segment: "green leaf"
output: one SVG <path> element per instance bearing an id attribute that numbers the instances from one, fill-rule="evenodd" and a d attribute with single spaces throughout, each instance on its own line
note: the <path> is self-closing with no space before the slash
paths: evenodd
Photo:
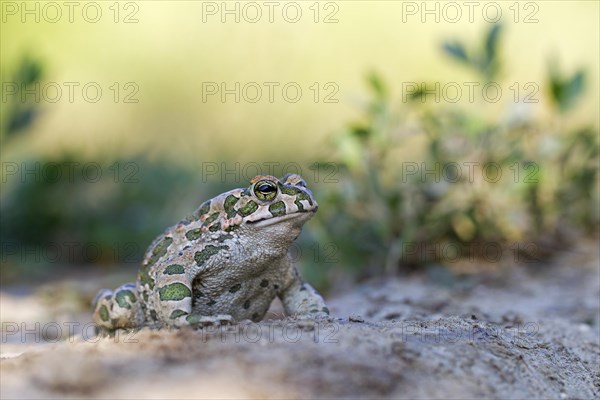
<path id="1" fill-rule="evenodd" d="M 32 124 L 38 114 L 38 110 L 33 107 L 24 107 L 22 108 L 18 108 L 14 111 L 8 116 L 7 130 L 7 134 L 12 134 Z"/>
<path id="2" fill-rule="evenodd" d="M 26 85 L 30 85 L 40 80 L 43 73 L 43 69 L 41 63 L 32 59 L 28 57 L 24 57 L 15 75 L 15 82 Z"/>
<path id="3" fill-rule="evenodd" d="M 486 65 L 490 65 L 497 57 L 497 53 L 500 31 L 501 33 L 501 25 L 495 23 L 489 31 L 485 41 L 485 55 Z"/>
<path id="4" fill-rule="evenodd" d="M 39 114 L 39 103 L 30 101 L 26 102 L 19 101 L 22 90 L 30 90 L 34 89 L 32 86 L 41 80 L 44 70 L 41 62 L 25 54 L 22 58 L 16 69 L 11 75 L 11 81 L 17 86 L 15 96 L 10 96 L 4 107 L 6 108 L 5 112 L 5 121 L 2 125 L 0 135 L 9 137 L 33 124 Z"/>
<path id="5" fill-rule="evenodd" d="M 572 104 L 583 94 L 585 76 L 584 72 L 580 70 L 566 83 L 565 92 L 566 100 L 569 108 Z"/>
<path id="6" fill-rule="evenodd" d="M 466 63 L 470 62 L 469 58 L 463 45 L 456 41 L 454 42 L 447 42 L 442 45 L 442 49 L 449 55 L 454 58 L 462 62 Z"/>
<path id="7" fill-rule="evenodd" d="M 412 101 L 416 101 L 419 100 L 423 102 L 425 102 L 427 96 L 435 95 L 437 91 L 431 90 L 423 90 L 423 88 L 433 88 L 437 86 L 433 83 L 429 83 L 425 85 L 421 85 L 417 90 L 408 94 L 408 100 Z"/>
<path id="8" fill-rule="evenodd" d="M 373 72 L 368 75 L 368 81 L 369 85 L 378 97 L 385 97 L 387 93 L 386 85 L 378 74 L 374 72 Z"/>
<path id="9" fill-rule="evenodd" d="M 361 140 L 365 140 L 369 137 L 371 133 L 371 129 L 369 127 L 361 126 L 357 126 L 359 125 L 350 127 L 350 130 L 351 134 Z"/>
<path id="10" fill-rule="evenodd" d="M 561 112 L 569 111 L 573 106 L 583 93 L 585 86 L 585 72 L 582 70 L 577 71 L 571 78 L 563 78 L 557 70 L 555 66 L 551 65 L 549 78 L 550 82 L 550 94 L 553 101 L 558 107 Z"/>

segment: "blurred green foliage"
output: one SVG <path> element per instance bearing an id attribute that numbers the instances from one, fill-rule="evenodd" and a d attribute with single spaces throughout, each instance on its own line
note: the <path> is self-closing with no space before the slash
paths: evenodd
<path id="1" fill-rule="evenodd" d="M 388 94 L 392 91 L 379 75 L 373 73 L 368 79 L 371 96 L 362 121 L 350 124 L 333 141 L 334 159 L 340 167 L 339 185 L 323 185 L 319 192 L 322 196 L 318 231 L 322 241 L 332 241 L 340 247 L 343 268 L 352 271 L 357 278 L 395 272 L 402 266 L 452 265 L 455 256 L 474 256 L 478 261 L 486 258 L 472 251 L 490 242 L 509 249 L 511 254 L 520 253 L 524 260 L 542 260 L 558 249 L 565 248 L 577 235 L 598 231 L 600 216 L 598 210 L 598 173 L 599 153 L 598 132 L 590 124 L 574 128 L 562 128 L 562 119 L 575 105 L 584 89 L 584 73 L 580 70 L 569 76 L 560 74 L 553 64 L 548 77 L 548 94 L 557 119 L 542 123 L 526 118 L 483 118 L 480 113 L 465 111 L 454 105 L 433 109 L 424 106 L 423 97 L 432 94 L 417 91 L 400 107 L 394 106 Z M 499 50 L 502 28 L 495 24 L 472 50 L 459 41 L 446 42 L 442 47 L 445 53 L 470 69 L 483 84 L 497 78 L 502 65 Z M 416 139 L 425 146 L 424 154 L 401 160 L 400 155 L 412 154 L 405 147 L 414 145 Z M 454 254 L 435 254 L 441 248 L 454 250 Z"/>
<path id="2" fill-rule="evenodd" d="M 463 110 L 458 105 L 430 108 L 426 102 L 432 91 L 415 90 L 399 107 L 391 96 L 392 87 L 375 72 L 366 79 L 371 94 L 362 119 L 350 124 L 332 139 L 333 160 L 338 167 L 337 182 L 311 186 L 321 206 L 315 220 L 308 224 L 295 251 L 295 257 L 305 265 L 304 276 L 321 290 L 333 279 L 352 279 L 397 272 L 401 267 L 420 267 L 444 264 L 434 252 L 413 249 L 451 244 L 460 255 L 471 254 L 475 244 L 498 243 L 523 253 L 525 259 L 547 257 L 583 233 L 598 232 L 598 172 L 599 152 L 598 133 L 591 123 L 573 127 L 564 123 L 585 90 L 586 76 L 582 69 L 566 75 L 553 61 L 549 67 L 545 90 L 555 117 L 543 122 L 521 117 L 484 117 L 491 114 Z M 57 263 L 87 264 L 137 263 L 153 238 L 210 197 L 233 188 L 230 183 L 200 183 L 200 173 L 162 161 L 139 156 L 131 160 L 105 154 L 101 160 L 85 160 L 75 151 L 41 159 L 19 160 L 17 168 L 54 165 L 53 175 L 38 173 L 24 178 L 19 174 L 2 177 L 0 242 L 11 245 L 11 255 L 3 255 L 2 276 L 32 272 L 41 264 L 30 257 L 22 258 L 23 252 L 55 243 L 95 244 L 103 255 L 89 260 L 79 251 Z M 473 46 L 456 40 L 443 43 L 442 52 L 468 70 L 483 84 L 499 79 L 500 72 L 507 69 L 500 54 L 503 27 L 495 25 Z M 11 96 L 9 103 L 3 104 L 2 141 L 5 146 L 17 133 L 26 135 L 40 113 L 39 103 L 19 101 L 20 96 Z M 27 55 L 8 80 L 19 83 L 17 90 L 25 90 L 45 76 L 43 63 Z M 98 181 L 86 178 L 79 166 L 71 175 L 71 165 L 98 164 L 104 176 Z M 514 247 L 514 243 L 535 243 L 533 246 Z M 498 168 L 504 174 L 497 181 L 493 179 Z M 63 178 L 51 179 L 55 173 Z M 316 165 L 332 166 L 330 162 Z"/>
<path id="3" fill-rule="evenodd" d="M 44 67 L 40 60 L 36 59 L 29 55 L 24 55 L 15 70 L 8 79 L 2 79 L 2 81 L 11 83 L 11 85 L 3 86 L 2 90 L 9 90 L 13 91 L 10 96 L 5 96 L 2 92 L 3 104 L 2 120 L 0 123 L 0 140 L 4 140 L 30 126 L 38 116 L 40 111 L 39 102 L 36 103 L 31 97 L 24 96 L 25 101 L 22 101 L 22 91 L 26 92 L 32 90 L 33 86 L 41 80 L 44 74 Z"/>
<path id="4" fill-rule="evenodd" d="M 202 199 L 199 188 L 188 187 L 195 178 L 190 171 L 174 168 L 167 163 L 151 162 L 143 157 L 127 160 L 84 161 L 73 154 L 66 154 L 50 159 L 33 159 L 13 164 L 17 172 L 4 177 L 3 193 L 0 209 L 2 220 L 0 228 L 0 240 L 6 253 L 3 257 L 5 274 L 7 268 L 26 269 L 33 273 L 41 266 L 40 274 L 48 269 L 49 264 L 73 264 L 77 265 L 93 263 L 108 265 L 120 263 L 138 263 L 151 240 L 171 224 L 184 216 L 181 210 L 192 210 Z M 24 169 L 34 173 L 23 174 Z"/>

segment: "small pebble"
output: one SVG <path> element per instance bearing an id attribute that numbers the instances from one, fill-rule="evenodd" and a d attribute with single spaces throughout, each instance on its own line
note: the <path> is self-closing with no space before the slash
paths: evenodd
<path id="1" fill-rule="evenodd" d="M 351 315 L 348 318 L 350 322 L 364 322 L 364 319 L 359 315 L 353 315 L 355 314 Z"/>

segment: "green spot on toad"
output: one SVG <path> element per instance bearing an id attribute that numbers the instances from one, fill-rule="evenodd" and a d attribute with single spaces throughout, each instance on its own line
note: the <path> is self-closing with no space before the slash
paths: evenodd
<path id="1" fill-rule="evenodd" d="M 132 303 L 133 303 L 137 301 L 136 297 L 132 291 L 128 290 L 121 290 L 116 293 L 115 298 L 115 299 L 117 303 L 120 307 L 130 309 L 131 307 L 130 301 Z M 127 298 L 129 298 L 129 302 L 128 303 Z"/>
<path id="2" fill-rule="evenodd" d="M 216 246 L 212 245 L 208 245 L 201 251 L 196 252 L 194 258 L 198 266 L 202 266 L 208 259 L 216 254 L 223 249 L 230 249 L 227 245 Z"/>
<path id="3" fill-rule="evenodd" d="M 107 307 L 104 305 L 102 305 L 99 310 L 99 316 L 102 321 L 108 321 L 109 319 L 109 315 Z"/>
<path id="4" fill-rule="evenodd" d="M 164 274 L 169 275 L 183 274 L 185 272 L 184 269 L 183 265 L 177 264 L 172 264 L 168 266 L 167 266 L 164 271 Z"/>
<path id="5" fill-rule="evenodd" d="M 177 309 L 173 311 L 170 316 L 171 319 L 175 319 L 182 316 L 188 314 L 184 311 L 179 309 Z"/>
<path id="6" fill-rule="evenodd" d="M 188 240 L 196 240 L 201 237 L 202 232 L 201 228 L 196 228 L 198 229 L 195 229 L 187 231 L 185 235 Z"/>
<path id="7" fill-rule="evenodd" d="M 224 201 L 224 209 L 227 215 L 227 219 L 232 218 L 237 214 L 237 212 L 234 208 L 235 205 L 239 199 L 232 195 L 228 195 Z"/>
<path id="8" fill-rule="evenodd" d="M 249 215 L 255 212 L 258 208 L 258 207 L 257 203 L 253 201 L 249 201 L 247 204 L 238 210 L 238 213 L 244 217 Z"/>
<path id="9" fill-rule="evenodd" d="M 170 284 L 159 289 L 160 300 L 169 301 L 173 301 L 182 300 L 187 297 L 191 297 L 192 294 L 190 289 L 182 283 L 177 282 L 177 283 Z"/>
<path id="10" fill-rule="evenodd" d="M 279 201 L 275 203 L 274 203 L 269 206 L 269 210 L 274 217 L 280 216 L 285 214 L 286 213 L 286 209 L 285 205 L 283 201 Z"/>

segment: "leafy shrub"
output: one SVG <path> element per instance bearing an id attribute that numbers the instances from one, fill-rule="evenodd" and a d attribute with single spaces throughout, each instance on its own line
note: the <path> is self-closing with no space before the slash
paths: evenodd
<path id="1" fill-rule="evenodd" d="M 351 124 L 332 140 L 334 159 L 341 169 L 339 185 L 324 185 L 320 191 L 324 194 L 317 231 L 321 241 L 333 241 L 339 246 L 343 264 L 360 277 L 395 272 L 401 266 L 421 267 L 433 264 L 460 265 L 456 258 L 486 259 L 485 245 L 493 244 L 529 259 L 543 259 L 562 247 L 574 234 L 598 231 L 598 133 L 589 123 L 574 129 L 556 128 L 556 124 L 537 122 L 529 119 L 486 117 L 450 106 L 433 110 L 423 106 L 423 97 L 432 94 L 419 91 L 413 93 L 410 101 L 399 108 L 392 105 L 388 86 L 378 74 L 371 74 L 368 80 L 371 96 L 362 121 Z M 479 45 L 471 48 L 456 40 L 442 45 L 445 53 L 474 72 L 482 84 L 497 78 L 503 66 L 498 52 L 502 28 L 494 24 Z M 549 97 L 559 119 L 575 106 L 584 89 L 585 75 L 581 70 L 570 76 L 562 76 L 553 65 L 547 79 Z M 412 160 L 398 160 L 398 154 L 407 146 L 414 145 L 416 138 L 425 145 L 421 155 Z M 504 172 L 504 178 L 496 180 L 495 171 Z M 440 248 L 451 253 L 439 254 Z M 423 176 L 423 169 L 430 172 Z"/>

